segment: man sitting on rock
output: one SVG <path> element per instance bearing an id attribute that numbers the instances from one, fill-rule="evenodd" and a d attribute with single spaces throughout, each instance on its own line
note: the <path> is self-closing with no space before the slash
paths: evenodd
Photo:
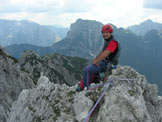
<path id="1" fill-rule="evenodd" d="M 116 65 L 117 65 L 118 61 L 119 53 L 119 45 L 118 43 L 112 34 L 113 33 L 113 29 L 111 25 L 109 24 L 107 24 L 102 27 L 102 35 L 105 41 L 104 42 L 103 48 L 97 56 L 92 60 L 92 64 L 88 66 L 85 67 L 83 74 L 83 80 L 80 81 L 76 90 L 79 92 L 79 91 L 84 90 L 85 87 L 89 88 L 89 87 L 93 80 L 93 76 L 102 72 L 106 72 L 108 64 L 109 63 Z"/>

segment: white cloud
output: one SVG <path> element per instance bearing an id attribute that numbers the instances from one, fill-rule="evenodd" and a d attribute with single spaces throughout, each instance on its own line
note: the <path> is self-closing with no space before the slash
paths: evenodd
<path id="1" fill-rule="evenodd" d="M 102 22 L 103 24 L 110 23 L 111 23 L 119 27 L 125 27 L 130 25 L 137 24 L 147 19 L 151 19 L 158 22 L 162 22 L 162 14 L 160 14 L 162 10 L 154 9 L 149 9 L 143 8 L 143 0 L 134 0 L 136 1 L 128 0 L 75 0 L 1 0 L 0 3 L 0 18 L 5 19 L 18 19 L 16 20 L 27 19 L 37 22 L 41 24 L 59 24 L 64 26 L 69 27 L 71 23 L 75 22 L 78 18 L 86 19 L 95 20 Z"/>
<path id="2" fill-rule="evenodd" d="M 79 12 L 83 12 L 88 11 L 89 7 L 89 6 L 86 1 L 87 0 L 78 0 L 74 1 L 70 0 L 10 0 L 6 1 L 1 1 L 0 10 L 1 14 L 3 12 L 9 13 L 22 12 L 34 12 L 38 13 L 47 12 L 51 12 L 57 14 L 68 12 L 69 13 Z"/>
<path id="3" fill-rule="evenodd" d="M 145 8 L 149 8 L 162 9 L 162 0 L 144 0 L 144 6 Z"/>
<path id="4" fill-rule="evenodd" d="M 64 6 L 62 6 L 63 12 L 70 13 L 74 13 L 79 12 L 80 13 L 89 11 L 90 8 L 91 10 L 91 6 L 87 1 L 89 0 L 64 0 Z"/>
<path id="5" fill-rule="evenodd" d="M 7 1 L 3 1 L 3 3 L 1 2 L 0 6 L 0 10 L 1 14 L 3 12 L 9 13 L 22 12 L 46 12 L 58 10 L 63 6 L 63 1 L 59 0 L 9 0 Z"/>

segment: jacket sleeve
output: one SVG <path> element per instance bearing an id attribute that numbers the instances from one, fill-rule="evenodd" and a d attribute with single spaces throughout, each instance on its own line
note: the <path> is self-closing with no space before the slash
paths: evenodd
<path id="1" fill-rule="evenodd" d="M 106 50 L 109 50 L 112 54 L 114 52 L 118 45 L 118 43 L 114 40 L 112 40 L 108 45 L 106 48 Z"/>

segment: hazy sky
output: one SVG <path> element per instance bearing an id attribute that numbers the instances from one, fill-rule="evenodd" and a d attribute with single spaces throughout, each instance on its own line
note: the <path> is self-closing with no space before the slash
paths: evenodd
<path id="1" fill-rule="evenodd" d="M 156 22 L 162 23 L 162 0 L 0 0 L 0 19 L 12 19 L 18 20 L 27 19 L 36 22 L 40 24 L 52 25 L 57 24 L 67 27 L 69 27 L 71 23 L 74 23 L 78 18 L 98 21 L 104 24 L 108 23 L 112 23 L 118 27 L 126 27 L 130 25 L 137 24 L 147 19 L 151 19 Z"/>

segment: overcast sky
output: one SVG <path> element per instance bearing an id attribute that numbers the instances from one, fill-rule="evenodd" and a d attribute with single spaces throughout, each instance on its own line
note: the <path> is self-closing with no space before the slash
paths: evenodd
<path id="1" fill-rule="evenodd" d="M 162 0 L 0 0 L 0 19 L 4 19 L 21 20 L 25 19 L 36 22 L 40 24 L 49 25 L 54 25 L 58 24 L 67 27 L 69 27 L 71 23 L 74 23 L 78 18 L 98 21 L 104 24 L 108 23 L 112 23 L 118 27 L 126 27 L 131 25 L 138 24 L 148 19 L 151 19 L 156 22 L 162 23 Z"/>

